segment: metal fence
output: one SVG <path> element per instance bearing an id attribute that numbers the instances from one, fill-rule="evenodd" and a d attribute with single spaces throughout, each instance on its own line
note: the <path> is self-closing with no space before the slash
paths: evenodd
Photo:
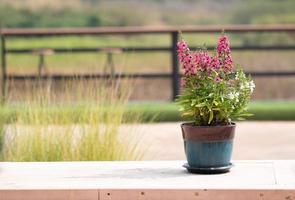
<path id="1" fill-rule="evenodd" d="M 184 33 L 217 33 L 224 29 L 228 33 L 247 33 L 251 32 L 255 33 L 272 32 L 276 32 L 295 33 L 295 24 L 290 24 L 288 25 L 238 25 L 216 26 L 173 27 L 167 28 L 139 27 L 120 27 L 98 28 L 71 28 L 49 29 L 1 29 L 1 56 L 2 78 L 1 90 L 3 99 L 6 95 L 7 81 L 12 79 L 16 80 L 33 79 L 47 79 L 49 78 L 54 80 L 78 78 L 89 79 L 104 78 L 108 78 L 111 76 L 115 78 L 121 77 L 122 78 L 128 77 L 137 78 L 171 78 L 172 100 L 179 94 L 179 79 L 181 75 L 179 72 L 179 65 L 177 57 L 177 43 L 179 31 L 180 30 Z M 100 52 L 104 52 L 118 48 L 122 52 L 170 52 L 171 58 L 171 73 L 141 73 L 101 74 L 61 75 L 56 74 L 51 76 L 41 74 L 43 58 L 44 55 L 49 52 L 60 53 L 79 53 Z M 9 38 L 22 37 L 44 37 L 61 36 L 108 35 L 138 35 L 141 34 L 163 34 L 170 35 L 171 39 L 171 46 L 155 47 L 117 47 L 105 48 L 101 47 L 93 48 L 65 48 L 37 49 L 31 48 L 15 49 L 6 47 L 6 43 Z M 11 75 L 7 74 L 7 54 L 24 54 L 33 53 L 37 52 L 40 57 L 39 73 L 36 75 Z M 241 51 L 246 50 L 258 50 L 262 51 L 273 50 L 280 50 L 284 51 L 291 50 L 295 50 L 295 44 L 289 45 L 275 45 L 261 46 L 257 45 L 245 46 L 233 46 L 232 49 Z M 271 72 L 267 71 L 259 72 L 252 71 L 247 73 L 253 76 L 267 77 L 276 76 L 295 76 L 295 71 L 281 71 Z M 192 49 L 197 49 L 197 47 L 192 47 Z M 210 47 L 207 49 L 211 49 L 214 47 Z"/>

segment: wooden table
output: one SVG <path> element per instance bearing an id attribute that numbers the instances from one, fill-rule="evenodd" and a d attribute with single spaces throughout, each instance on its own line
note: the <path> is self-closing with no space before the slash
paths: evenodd
<path id="1" fill-rule="evenodd" d="M 235 161 L 231 172 L 226 174 L 212 175 L 200 175 L 190 174 L 182 167 L 183 161 L 164 161 L 116 162 L 24 162 L 4 162 L 0 163 L 0 200 L 11 200 L 34 199 L 43 200 L 47 199 L 78 200 L 108 200 L 118 199 L 122 200 L 143 199 L 151 199 L 184 200 L 188 199 L 203 200 L 213 199 L 220 200 L 250 200 L 254 199 L 277 200 L 295 200 L 295 160 L 284 160 L 280 161 Z"/>

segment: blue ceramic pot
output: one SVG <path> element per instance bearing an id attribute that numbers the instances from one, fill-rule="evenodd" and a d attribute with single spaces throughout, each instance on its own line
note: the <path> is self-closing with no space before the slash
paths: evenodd
<path id="1" fill-rule="evenodd" d="M 227 125 L 221 126 L 196 126 L 191 123 L 185 123 L 181 125 L 184 142 L 184 147 L 187 160 L 190 167 L 200 168 L 221 167 L 230 165 L 231 158 L 233 146 L 233 141 L 235 130 L 236 125 L 234 124 Z"/>

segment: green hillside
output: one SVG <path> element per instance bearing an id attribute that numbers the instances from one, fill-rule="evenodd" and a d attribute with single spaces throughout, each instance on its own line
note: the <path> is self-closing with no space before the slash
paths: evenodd
<path id="1" fill-rule="evenodd" d="M 156 25 L 168 25 L 221 24 L 236 23 L 240 24 L 283 23 L 295 23 L 295 13 L 293 12 L 295 7 L 295 1 L 291 0 L 283 0 L 279 1 L 273 0 L 249 0 L 245 1 L 241 0 L 149 0 L 73 0 L 69 1 L 47 0 L 0 0 L 0 18 L 2 26 L 7 27 L 71 27 L 94 26 L 133 26 Z"/>

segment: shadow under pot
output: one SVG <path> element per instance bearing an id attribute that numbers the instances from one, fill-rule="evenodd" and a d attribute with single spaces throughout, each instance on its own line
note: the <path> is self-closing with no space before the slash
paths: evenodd
<path id="1" fill-rule="evenodd" d="M 225 173 L 229 171 L 232 166 L 231 161 L 232 152 L 233 146 L 233 139 L 234 137 L 236 124 L 234 123 L 228 125 L 210 126 L 197 126 L 192 123 L 185 123 L 181 125 L 183 140 L 184 138 L 184 148 L 188 164 L 187 162 L 184 166 L 189 172 L 194 173 L 208 174 Z"/>

